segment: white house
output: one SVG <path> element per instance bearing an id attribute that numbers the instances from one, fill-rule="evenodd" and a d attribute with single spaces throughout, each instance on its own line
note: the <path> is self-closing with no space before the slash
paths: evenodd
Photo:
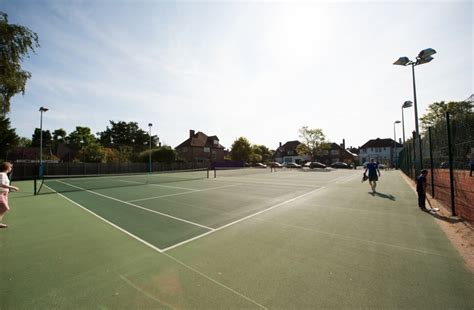
<path id="1" fill-rule="evenodd" d="M 399 154 L 403 148 L 403 145 L 394 141 L 394 140 L 389 138 L 383 139 L 378 138 L 370 140 L 360 147 L 359 158 L 359 162 L 361 165 L 365 162 L 369 161 L 373 158 L 378 162 L 387 165 L 394 166 L 394 163 L 398 161 Z"/>

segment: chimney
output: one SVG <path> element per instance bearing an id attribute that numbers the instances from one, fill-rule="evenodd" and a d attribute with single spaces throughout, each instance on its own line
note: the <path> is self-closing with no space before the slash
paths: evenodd
<path id="1" fill-rule="evenodd" d="M 343 139 L 342 146 L 343 149 L 345 149 L 345 139 Z"/>
<path id="2" fill-rule="evenodd" d="M 282 145 L 282 142 L 279 142 L 279 147 L 283 146 Z"/>
<path id="3" fill-rule="evenodd" d="M 191 138 L 195 135 L 195 131 L 193 130 L 191 130 L 189 131 L 190 137 Z"/>

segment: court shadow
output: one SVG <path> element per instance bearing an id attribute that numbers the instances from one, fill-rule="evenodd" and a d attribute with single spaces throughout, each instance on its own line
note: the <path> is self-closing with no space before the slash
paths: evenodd
<path id="1" fill-rule="evenodd" d="M 368 193 L 371 194 L 373 196 L 382 197 L 380 198 L 388 199 L 394 201 L 396 200 L 395 196 L 391 195 L 392 194 L 387 194 L 379 192 L 374 193 L 370 192 Z"/>
<path id="2" fill-rule="evenodd" d="M 426 211 L 425 212 L 442 221 L 453 224 L 458 223 L 463 221 L 461 218 L 448 216 L 443 215 L 437 212 L 430 212 L 428 211 L 430 210 Z"/>

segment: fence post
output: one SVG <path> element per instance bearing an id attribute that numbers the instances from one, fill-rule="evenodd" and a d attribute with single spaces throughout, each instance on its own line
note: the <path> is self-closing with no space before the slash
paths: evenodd
<path id="1" fill-rule="evenodd" d="M 412 132 L 413 136 L 413 155 L 414 171 L 414 175 L 413 179 L 416 180 L 417 174 L 417 167 L 418 169 L 416 162 L 416 135 L 417 137 L 416 131 L 414 131 Z"/>
<path id="2" fill-rule="evenodd" d="M 435 197 L 435 193 L 434 176 L 434 166 L 433 162 L 432 143 L 432 128 L 430 127 L 428 127 L 429 137 L 429 153 L 430 157 L 431 175 L 431 179 L 432 195 L 433 199 Z"/>
<path id="3" fill-rule="evenodd" d="M 453 163 L 452 148 L 451 133 L 450 116 L 449 112 L 446 112 L 446 117 L 448 141 L 448 146 L 449 168 L 450 182 L 451 202 L 452 216 L 456 216 L 455 209 L 455 201 L 454 182 Z"/>

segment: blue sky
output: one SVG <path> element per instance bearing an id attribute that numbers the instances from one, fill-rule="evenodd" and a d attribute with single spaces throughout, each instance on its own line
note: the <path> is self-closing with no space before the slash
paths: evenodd
<path id="1" fill-rule="evenodd" d="M 391 65 L 400 55 L 414 59 L 420 50 L 430 47 L 438 51 L 431 63 L 415 67 L 419 116 L 424 113 L 428 105 L 436 101 L 464 100 L 473 93 L 473 5 L 471 1 L 414 1 L 267 2 L 127 1 L 50 1 L 0 0 L 0 9 L 8 14 L 10 22 L 27 26 L 39 35 L 41 47 L 24 62 L 24 67 L 33 74 L 25 94 L 14 97 L 9 117 L 20 136 L 31 137 L 35 127 L 39 127 L 39 106 L 50 108 L 43 118 L 43 127 L 52 131 L 63 127 L 69 134 L 77 125 L 90 127 L 93 132 L 104 131 L 110 120 L 136 122 L 146 131 L 148 123 L 153 123 L 152 133 L 159 136 L 161 141 L 174 147 L 187 138 L 190 129 L 218 136 L 222 145 L 229 147 L 236 138 L 244 136 L 252 143 L 265 145 L 275 150 L 279 143 L 298 139 L 298 129 L 304 126 L 323 129 L 329 141 L 341 143 L 344 137 L 347 146 L 360 146 L 371 138 L 393 138 L 393 121 L 401 119 L 401 106 L 404 101 L 413 99 L 411 68 Z M 405 109 L 405 132 L 414 130 L 414 110 Z M 402 136 L 402 127 L 397 125 L 397 138 Z"/>

